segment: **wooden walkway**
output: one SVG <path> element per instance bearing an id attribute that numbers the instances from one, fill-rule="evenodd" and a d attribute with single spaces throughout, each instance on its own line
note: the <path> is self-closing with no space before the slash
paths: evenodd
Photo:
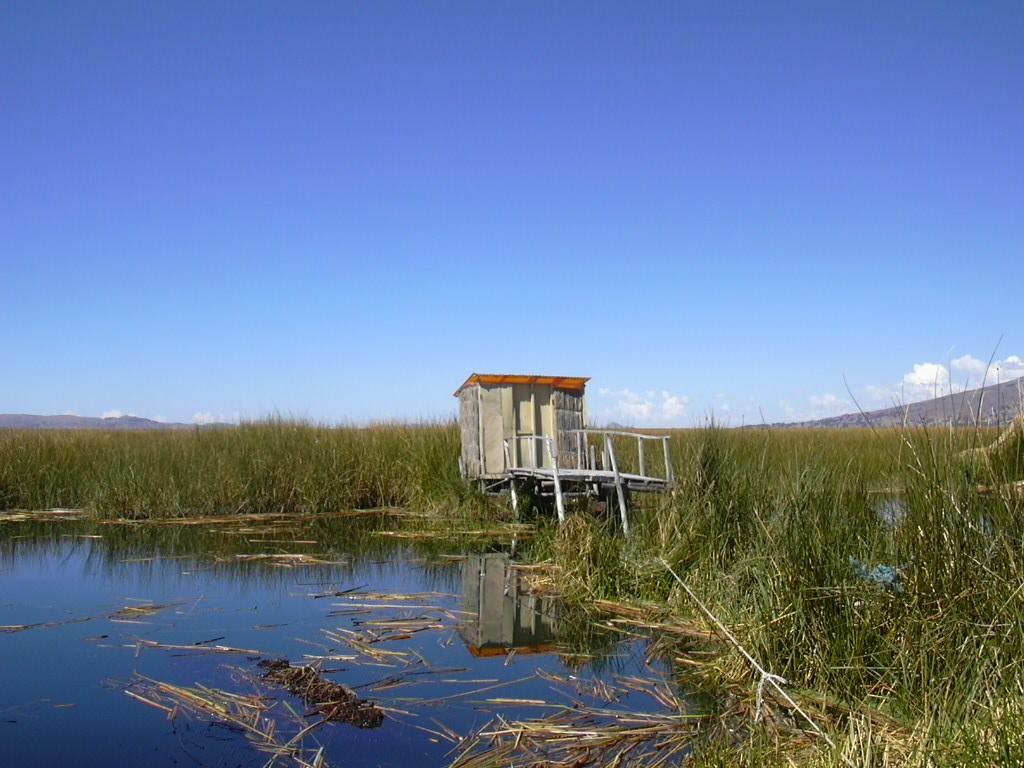
<path id="1" fill-rule="evenodd" d="M 557 473 L 561 483 L 582 483 L 590 485 L 614 486 L 616 482 L 616 473 L 610 470 L 570 469 L 560 469 Z M 627 473 L 619 473 L 618 480 L 631 491 L 646 492 L 662 492 L 671 489 L 669 482 L 663 478 Z M 543 481 L 553 482 L 555 473 L 553 469 L 512 468 L 509 472 L 510 477 L 518 479 L 537 479 Z"/>
<path id="2" fill-rule="evenodd" d="M 624 533 L 629 534 L 628 496 L 632 492 L 664 492 L 674 487 L 675 481 L 668 436 L 651 435 L 617 430 L 597 430 L 583 429 L 569 431 L 575 438 L 575 450 L 564 451 L 562 462 L 552 439 L 546 436 L 524 435 L 505 440 L 506 479 L 514 508 L 518 510 L 518 492 L 523 485 L 531 485 L 541 493 L 554 496 L 559 522 L 565 521 L 565 496 L 599 496 L 614 490 L 618 503 L 620 518 Z M 620 459 L 616 454 L 615 438 L 624 439 L 635 446 L 635 463 L 640 472 L 623 472 L 619 470 Z M 541 466 L 523 466 L 521 460 L 524 455 L 537 458 L 536 450 L 523 451 L 517 443 L 522 441 L 541 443 L 546 449 L 548 460 Z M 651 462 L 644 447 L 653 442 L 659 444 L 662 459 L 661 474 L 648 473 L 647 468 Z M 600 438 L 601 452 L 597 450 L 592 438 Z"/>

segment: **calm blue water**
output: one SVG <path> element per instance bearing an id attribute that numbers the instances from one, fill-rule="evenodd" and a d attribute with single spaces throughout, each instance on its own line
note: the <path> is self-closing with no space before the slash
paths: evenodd
<path id="1" fill-rule="evenodd" d="M 324 724 L 303 741 L 307 760 L 320 745 L 330 766 L 449 765 L 456 745 L 442 733 L 469 734 L 499 713 L 507 717 L 544 716 L 552 709 L 494 699 L 535 699 L 563 705 L 584 694 L 555 685 L 542 674 L 611 679 L 615 673 L 650 676 L 659 672 L 645 664 L 643 644 L 595 640 L 589 665 L 558 651 L 564 630 L 555 605 L 519 596 L 517 577 L 502 554 L 451 552 L 453 559 L 371 539 L 374 546 L 270 545 L 258 540 L 245 545 L 175 530 L 145 534 L 145 542 L 133 543 L 134 533 L 77 523 L 0 525 L 0 678 L 0 764 L 8 767 L 49 765 L 262 766 L 269 760 L 242 735 L 211 719 L 180 711 L 173 718 L 124 694 L 127 687 L 148 695 L 138 676 L 181 686 L 201 685 L 241 694 L 261 693 L 277 702 L 271 712 L 284 741 L 298 730 L 282 703 L 307 716 L 306 724 L 320 720 L 304 702 L 258 680 L 260 659 L 286 658 L 296 665 L 317 656 L 357 656 L 322 662 L 324 678 L 347 685 L 390 711 L 382 727 L 370 730 L 341 723 Z M 274 550 L 314 553 L 333 564 L 297 566 L 238 556 Z M 146 647 L 139 641 L 188 646 L 229 645 L 252 653 L 216 654 Z M 628 709 L 653 709 L 649 697 L 625 693 L 615 705 Z M 127 616 L 124 607 L 154 605 L 167 606 L 149 615 Z M 320 530 L 317 539 L 343 540 L 345 532 Z M 367 643 L 368 654 L 343 640 L 351 637 Z M 389 594 L 409 597 L 398 602 L 382 599 Z"/>

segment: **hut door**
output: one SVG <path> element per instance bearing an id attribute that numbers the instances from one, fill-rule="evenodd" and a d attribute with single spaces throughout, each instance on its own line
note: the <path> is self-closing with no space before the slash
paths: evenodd
<path id="1" fill-rule="evenodd" d="M 513 386 L 514 418 L 514 429 L 517 437 L 536 436 L 552 437 L 551 398 L 551 387 L 544 385 L 521 384 Z M 518 466 L 531 468 L 550 467 L 551 463 L 547 447 L 543 441 L 522 439 L 516 441 L 519 447 Z"/>
<path id="2" fill-rule="evenodd" d="M 535 430 L 535 410 L 533 398 L 533 386 L 528 384 L 514 384 L 513 389 L 514 423 L 514 433 L 517 438 L 526 438 L 537 434 Z M 524 468 L 533 468 L 537 467 L 538 446 L 537 441 L 528 439 L 516 439 L 518 452 L 517 465 Z"/>
<path id="3" fill-rule="evenodd" d="M 482 443 L 483 475 L 499 475 L 504 474 L 505 468 L 503 417 L 503 407 L 502 388 L 480 388 L 480 398 Z"/>
<path id="4" fill-rule="evenodd" d="M 554 423 L 551 402 L 551 387 L 546 385 L 534 385 L 534 407 L 535 433 L 549 438 L 556 439 L 553 428 Z M 547 445 L 538 441 L 538 447 L 540 466 L 547 468 L 551 468 L 551 461 Z M 553 447 L 557 450 L 557 442 Z"/>

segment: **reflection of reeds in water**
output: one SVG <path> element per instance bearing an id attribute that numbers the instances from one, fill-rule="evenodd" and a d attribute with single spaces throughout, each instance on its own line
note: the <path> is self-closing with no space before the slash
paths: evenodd
<path id="1" fill-rule="evenodd" d="M 176 521 L 158 520 L 129 521 L 42 519 L 31 515 L 20 523 L 0 527 L 0 564 L 13 563 L 19 559 L 82 556 L 90 571 L 94 569 L 114 577 L 121 574 L 144 583 L 181 579 L 183 573 L 209 572 L 224 580 L 260 585 L 295 581 L 294 569 L 316 569 L 316 581 L 326 584 L 348 582 L 357 572 L 371 578 L 374 572 L 400 571 L 416 559 L 421 576 L 443 589 L 451 588 L 456 577 L 447 565 L 461 557 L 451 555 L 451 540 L 436 536 L 410 541 L 375 534 L 383 526 L 393 527 L 401 511 L 379 510 L 372 514 L 363 512 L 300 516 L 278 515 L 246 515 L 205 518 L 200 523 L 180 525 Z M 487 538 L 461 538 L 460 549 L 483 545 Z"/>

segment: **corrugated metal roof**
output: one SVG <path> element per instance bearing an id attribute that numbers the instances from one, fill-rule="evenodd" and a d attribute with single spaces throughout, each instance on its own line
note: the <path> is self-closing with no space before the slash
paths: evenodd
<path id="1" fill-rule="evenodd" d="M 556 389 L 574 392 L 583 392 L 590 377 L 541 376 L 537 375 L 498 374 L 485 374 L 473 373 L 467 379 L 455 392 L 455 397 L 468 386 L 481 385 L 489 386 L 511 384 L 542 384 L 551 385 Z"/>

